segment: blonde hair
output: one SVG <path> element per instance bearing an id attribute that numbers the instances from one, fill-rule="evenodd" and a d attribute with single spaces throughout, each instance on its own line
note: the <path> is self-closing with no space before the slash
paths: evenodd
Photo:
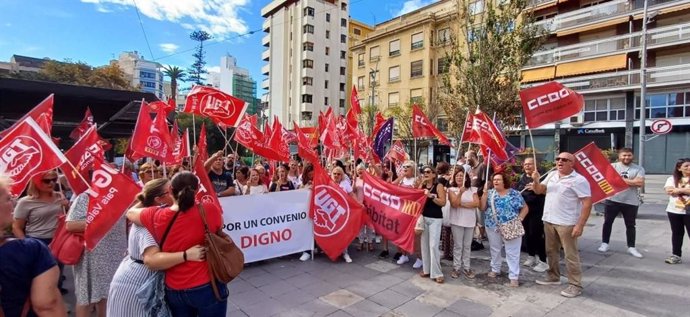
<path id="1" fill-rule="evenodd" d="M 40 196 L 40 192 L 35 184 L 33 179 L 31 179 L 29 183 L 26 191 L 28 196 L 30 196 L 34 198 L 36 198 Z M 39 177 L 43 178 L 47 175 L 55 175 L 57 178 L 57 174 L 55 171 L 51 170 L 46 172 L 45 172 Z M 51 191 L 51 196 L 54 191 L 55 190 Z M 39 175 L 37 175 L 33 177 L 37 177 Z"/>
<path id="2" fill-rule="evenodd" d="M 146 207 L 155 206 L 155 198 L 162 196 L 166 194 L 166 186 L 170 181 L 165 178 L 161 178 L 153 180 L 146 183 L 140 193 L 135 197 Z"/>

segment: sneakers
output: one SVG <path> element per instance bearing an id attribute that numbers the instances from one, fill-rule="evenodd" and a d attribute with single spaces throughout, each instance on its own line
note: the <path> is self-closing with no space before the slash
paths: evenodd
<path id="1" fill-rule="evenodd" d="M 464 276 L 469 279 L 473 279 L 475 278 L 475 274 L 473 270 L 469 269 L 464 269 L 463 272 Z"/>
<path id="2" fill-rule="evenodd" d="M 421 258 L 417 258 L 414 264 L 413 263 L 413 268 L 416 269 L 422 268 L 423 264 L 423 260 L 422 262 Z"/>
<path id="3" fill-rule="evenodd" d="M 570 285 L 559 293 L 563 296 L 569 298 L 573 298 L 581 295 L 583 293 L 582 292 L 581 288 L 573 285 Z"/>
<path id="4" fill-rule="evenodd" d="M 509 283 L 505 283 L 507 284 L 505 285 L 513 288 L 515 288 L 519 287 L 519 281 L 516 279 L 511 279 Z"/>
<path id="5" fill-rule="evenodd" d="M 299 260 L 303 262 L 309 260 L 311 258 L 311 254 L 307 252 L 303 252 L 299 259 Z"/>
<path id="6" fill-rule="evenodd" d="M 560 278 L 555 279 L 551 279 L 547 278 L 546 279 L 536 280 L 535 283 L 541 285 L 560 285 L 561 283 Z"/>
<path id="7" fill-rule="evenodd" d="M 548 264 L 538 259 L 536 261 L 536 265 L 531 269 L 534 270 L 536 272 L 542 273 L 547 271 L 549 268 Z"/>
<path id="8" fill-rule="evenodd" d="M 682 262 L 680 257 L 676 255 L 672 255 L 665 259 L 665 263 L 672 264 L 679 264 Z"/>
<path id="9" fill-rule="evenodd" d="M 526 261 L 523 262 L 523 265 L 529 267 L 531 267 L 535 265 L 536 263 L 535 258 L 537 257 L 533 256 L 528 256 Z"/>
<path id="10" fill-rule="evenodd" d="M 628 253 L 637 258 L 643 258 L 643 255 L 637 251 L 635 247 L 629 247 L 628 249 Z"/>
<path id="11" fill-rule="evenodd" d="M 383 259 L 388 258 L 389 254 L 389 251 L 387 250 L 382 250 L 384 251 L 380 252 L 379 257 L 381 259 Z"/>
<path id="12" fill-rule="evenodd" d="M 352 263 L 353 261 L 349 254 L 345 253 L 343 255 L 343 259 L 344 259 L 346 263 Z"/>
<path id="13" fill-rule="evenodd" d="M 609 250 L 609 246 L 608 243 L 602 243 L 598 249 L 598 251 L 604 253 L 608 251 Z"/>
<path id="14" fill-rule="evenodd" d="M 397 261 L 396 263 L 399 265 L 405 264 L 405 263 L 409 262 L 409 257 L 406 255 L 401 255 Z"/>

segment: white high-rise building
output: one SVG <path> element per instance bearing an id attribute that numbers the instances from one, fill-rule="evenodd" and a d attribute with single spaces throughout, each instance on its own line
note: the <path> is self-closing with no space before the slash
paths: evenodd
<path id="1" fill-rule="evenodd" d="M 122 52 L 119 56 L 118 60 L 115 61 L 120 67 L 130 81 L 133 87 L 138 87 L 143 91 L 152 93 L 160 98 L 164 98 L 164 81 L 161 64 L 157 63 L 157 62 L 145 60 L 136 50 L 131 52 Z"/>
<path id="2" fill-rule="evenodd" d="M 268 77 L 261 84 L 261 88 L 268 90 L 262 97 L 262 102 L 267 111 L 266 115 L 270 118 L 275 115 L 288 127 L 292 127 L 291 121 L 295 121 L 302 126 L 315 126 L 319 111 L 331 106 L 336 114 L 344 114 L 346 102 L 346 74 L 348 45 L 349 1 L 337 0 L 275 0 L 263 8 L 261 13 L 264 18 L 263 29 L 266 34 L 261 42 L 266 49 L 262 54 L 262 59 L 268 63 L 262 67 L 262 74 Z"/>

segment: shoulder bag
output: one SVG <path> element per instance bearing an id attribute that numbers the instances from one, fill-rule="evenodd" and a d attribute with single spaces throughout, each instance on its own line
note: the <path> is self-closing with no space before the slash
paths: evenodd
<path id="1" fill-rule="evenodd" d="M 499 194 L 495 190 L 491 196 L 491 205 L 494 212 L 493 213 L 494 221 L 496 222 L 497 228 L 502 237 L 506 240 L 511 240 L 522 237 L 525 233 L 524 227 L 518 217 L 516 217 L 508 222 L 502 223 L 499 222 L 497 216 L 498 211 L 495 206 L 495 195 Z"/>
<path id="2" fill-rule="evenodd" d="M 66 214 L 59 214 L 57 222 L 57 226 L 53 240 L 49 245 L 49 248 L 54 257 L 61 263 L 68 265 L 76 265 L 80 260 L 83 254 L 85 247 L 85 241 L 82 233 L 72 233 L 66 230 Z"/>
<path id="3" fill-rule="evenodd" d="M 227 233 L 223 232 L 222 228 L 219 228 L 217 232 L 211 232 L 208 225 L 205 211 L 201 203 L 197 205 L 203 222 L 205 233 L 206 260 L 208 267 L 211 282 L 214 294 L 218 300 L 221 300 L 217 285 L 217 281 L 227 284 L 240 274 L 244 267 L 244 254 Z"/>

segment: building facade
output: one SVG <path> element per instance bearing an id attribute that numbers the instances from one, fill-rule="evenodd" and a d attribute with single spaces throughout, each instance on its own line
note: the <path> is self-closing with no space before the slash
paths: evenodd
<path id="1" fill-rule="evenodd" d="M 348 30 L 348 52 L 347 56 L 348 58 L 347 63 L 346 104 L 350 106 L 350 98 L 354 82 L 353 81 L 353 70 L 359 66 L 355 62 L 359 63 L 359 61 L 355 61 L 356 56 L 353 53 L 352 47 L 359 44 L 370 32 L 375 31 L 373 27 L 359 21 L 350 18 Z M 357 87 L 358 93 L 359 95 L 359 87 Z"/>
<path id="2" fill-rule="evenodd" d="M 260 106 L 259 99 L 256 98 L 257 92 L 257 85 L 256 81 L 252 79 L 248 70 L 237 66 L 237 59 L 230 55 L 221 56 L 220 63 L 220 67 L 219 72 L 209 72 L 208 76 L 208 80 L 211 85 L 216 88 L 235 97 L 245 101 L 248 105 L 247 114 L 256 114 L 260 111 L 259 106 Z"/>
<path id="3" fill-rule="evenodd" d="M 582 94 L 586 101 L 581 113 L 560 123 L 558 127 L 553 124 L 534 130 L 535 148 L 545 152 L 554 152 L 554 144 L 564 151 L 575 151 L 593 140 L 602 149 L 632 147 L 637 153 L 640 122 L 641 69 L 644 5 L 644 0 L 614 0 L 608 1 L 578 0 L 533 0 L 532 8 L 538 24 L 546 30 L 548 38 L 541 50 L 534 54 L 523 70 L 523 86 L 526 87 L 556 80 Z M 690 0 L 648 0 L 646 66 L 646 134 L 652 134 L 651 125 L 657 119 L 667 119 L 674 125 L 671 132 L 645 142 L 644 166 L 649 173 L 671 173 L 678 157 L 687 157 L 690 152 L 690 32 Z M 530 146 L 528 139 L 525 145 Z"/>
<path id="4" fill-rule="evenodd" d="M 317 119 L 319 111 L 323 111 L 330 105 L 336 114 L 345 114 L 346 101 L 349 1 L 339 0 L 275 0 L 263 8 L 261 13 L 264 18 L 263 31 L 266 33 L 262 40 L 262 45 L 266 48 L 262 54 L 262 59 L 267 63 L 262 68 L 262 72 L 267 78 L 262 81 L 261 88 L 267 91 L 262 97 L 262 104 L 266 108 L 265 115 L 270 118 L 275 115 L 289 128 L 294 121 L 303 126 L 313 126 Z"/>
<path id="5" fill-rule="evenodd" d="M 156 62 L 147 60 L 136 51 L 132 51 L 130 52 L 122 52 L 119 56 L 118 60 L 115 61 L 125 74 L 126 78 L 129 79 L 133 87 L 138 87 L 141 91 L 155 94 L 158 98 L 165 99 L 164 80 L 162 70 L 162 65 Z"/>

